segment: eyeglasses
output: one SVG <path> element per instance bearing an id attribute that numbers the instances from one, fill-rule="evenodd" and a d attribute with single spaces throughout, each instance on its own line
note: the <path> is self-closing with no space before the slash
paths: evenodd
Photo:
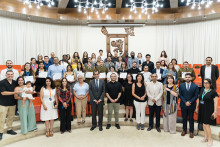
<path id="1" fill-rule="evenodd" d="M 210 84 L 208 82 L 204 82 L 204 84 Z"/>

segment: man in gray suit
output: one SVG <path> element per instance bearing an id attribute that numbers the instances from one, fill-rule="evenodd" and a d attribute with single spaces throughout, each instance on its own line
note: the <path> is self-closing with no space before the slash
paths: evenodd
<path id="1" fill-rule="evenodd" d="M 94 71 L 93 73 L 94 79 L 90 81 L 89 86 L 90 101 L 92 112 L 92 126 L 90 130 L 92 131 L 96 128 L 97 124 L 96 116 L 97 110 L 98 108 L 98 114 L 99 118 L 98 122 L 99 130 L 101 131 L 103 130 L 102 126 L 103 118 L 103 108 L 105 92 L 105 84 L 104 80 L 99 79 L 99 73 L 98 71 Z"/>

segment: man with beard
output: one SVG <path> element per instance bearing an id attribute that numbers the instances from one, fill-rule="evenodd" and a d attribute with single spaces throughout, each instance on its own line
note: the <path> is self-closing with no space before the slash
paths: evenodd
<path id="1" fill-rule="evenodd" d="M 5 79 L 6 77 L 6 73 L 8 70 L 13 71 L 14 75 L 13 80 L 17 80 L 18 76 L 19 78 L 19 74 L 18 70 L 14 69 L 13 68 L 13 62 L 11 60 L 7 60 L 6 62 L 6 66 L 7 68 L 1 71 L 1 80 Z"/>
<path id="2" fill-rule="evenodd" d="M 204 79 L 211 79 L 213 87 L 214 87 L 215 90 L 216 88 L 216 82 L 219 77 L 219 71 L 218 66 L 214 65 L 212 65 L 212 57 L 207 57 L 206 60 L 206 65 L 201 66 L 200 73 L 202 80 L 202 87 L 204 87 L 203 82 L 204 84 Z"/>
<path id="3" fill-rule="evenodd" d="M 139 66 L 139 62 L 138 58 L 135 57 L 135 53 L 133 51 L 130 53 L 131 57 L 131 58 L 128 59 L 128 61 L 127 65 L 128 69 L 132 68 L 133 61 L 134 62 L 138 63 L 137 64 L 137 69 Z"/>

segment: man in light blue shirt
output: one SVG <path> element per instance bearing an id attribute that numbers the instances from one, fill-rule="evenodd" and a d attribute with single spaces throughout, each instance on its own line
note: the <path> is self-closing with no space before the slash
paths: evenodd
<path id="1" fill-rule="evenodd" d="M 64 72 L 65 74 L 65 68 L 63 66 L 59 65 L 59 61 L 58 57 L 54 57 L 54 64 L 49 66 L 48 71 L 48 77 L 50 77 L 54 81 L 56 86 L 60 86 L 61 84 L 61 80 L 63 77 Z M 61 78 L 59 79 L 54 79 L 54 75 L 58 73 L 62 74 L 61 75 Z"/>
<path id="2" fill-rule="evenodd" d="M 137 68 L 139 68 L 139 62 L 138 58 L 135 57 L 135 53 L 133 51 L 129 54 L 132 56 L 128 59 L 128 64 L 127 65 L 128 69 L 132 68 L 133 61 L 134 62 L 138 63 L 137 64 Z"/>

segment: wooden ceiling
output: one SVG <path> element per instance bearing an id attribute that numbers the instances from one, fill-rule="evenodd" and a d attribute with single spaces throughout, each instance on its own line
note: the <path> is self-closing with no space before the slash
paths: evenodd
<path id="1" fill-rule="evenodd" d="M 193 9 L 192 10 L 190 6 L 188 7 L 185 6 L 179 7 L 179 0 L 170 0 L 169 2 L 171 8 L 160 8 L 158 13 L 152 14 L 150 9 L 147 15 L 142 14 L 141 13 L 141 8 L 137 9 L 137 14 L 130 13 L 130 8 L 123 8 L 124 0 L 116 0 L 114 8 L 109 8 L 106 12 L 106 14 L 102 14 L 100 9 L 99 12 L 100 18 L 97 18 L 96 14 L 89 11 L 85 14 L 82 11 L 81 13 L 77 11 L 77 8 L 68 8 L 69 2 L 74 0 L 61 0 L 57 1 L 58 3 L 56 7 L 52 7 L 42 6 L 39 10 L 35 7 L 30 8 L 26 5 L 24 5 L 22 1 L 16 0 L 0 0 L 0 15 L 2 16 L 15 18 L 20 19 L 29 19 L 33 21 L 37 21 L 49 23 L 72 24 L 72 25 L 76 24 L 99 23 L 138 23 L 161 24 L 185 23 L 207 20 L 212 19 L 216 19 L 220 18 L 220 3 L 214 2 L 212 6 L 208 8 L 201 7 L 203 8 L 201 10 Z M 110 19 L 106 19 L 106 15 L 110 16 Z M 90 19 L 87 19 L 89 15 Z M 139 15 L 141 14 L 141 18 Z"/>

